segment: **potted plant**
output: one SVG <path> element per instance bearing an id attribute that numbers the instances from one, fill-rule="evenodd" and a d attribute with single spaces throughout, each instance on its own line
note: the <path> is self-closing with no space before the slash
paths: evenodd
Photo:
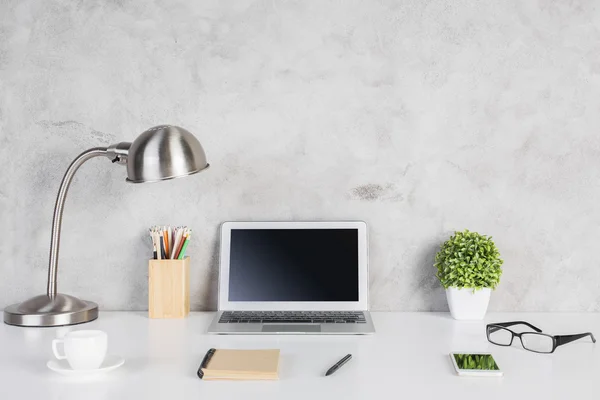
<path id="1" fill-rule="evenodd" d="M 436 255 L 434 265 L 437 269 L 437 276 L 441 284 L 446 290 L 447 299 L 451 314 L 456 320 L 474 320 L 483 319 L 487 310 L 491 292 L 498 284 L 502 271 L 501 267 L 503 263 L 498 250 L 491 237 L 466 230 L 462 232 L 456 232 L 441 247 Z"/>

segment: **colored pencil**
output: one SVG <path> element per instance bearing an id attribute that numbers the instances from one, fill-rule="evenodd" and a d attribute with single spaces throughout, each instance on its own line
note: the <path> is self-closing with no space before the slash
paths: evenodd
<path id="1" fill-rule="evenodd" d="M 151 227 L 149 230 L 149 233 L 152 241 L 153 253 L 153 259 L 157 259 L 157 248 L 154 233 Z"/>
<path id="2" fill-rule="evenodd" d="M 181 260 L 185 257 L 185 253 L 188 246 L 190 240 L 191 234 L 188 234 L 182 247 L 180 252 L 179 253 L 178 259 Z"/>
<path id="3" fill-rule="evenodd" d="M 170 255 L 174 246 L 175 233 L 175 229 L 172 229 L 170 225 L 168 228 L 169 246 L 169 250 L 167 253 L 167 254 L 171 259 Z"/>
<path id="4" fill-rule="evenodd" d="M 156 230 L 155 230 L 153 234 L 154 237 L 156 242 L 157 248 L 157 259 L 160 260 L 162 259 L 161 245 L 162 245 L 160 238 Z"/>
<path id="5" fill-rule="evenodd" d="M 167 259 L 166 253 L 165 250 L 165 246 L 164 237 L 161 233 L 160 235 L 160 239 L 161 251 L 161 255 L 162 259 Z"/>
<path id="6" fill-rule="evenodd" d="M 179 229 L 178 227 L 176 230 L 176 234 L 172 251 L 171 255 L 171 259 L 176 259 L 177 253 L 181 246 L 181 244 L 183 236 L 183 228 Z"/>
<path id="7" fill-rule="evenodd" d="M 188 229 L 183 227 L 181 235 L 181 240 L 180 238 L 179 243 L 177 246 L 177 252 L 176 250 L 175 255 L 173 258 L 176 261 L 179 256 L 180 251 L 181 253 L 181 248 L 183 247 L 183 243 L 185 243 L 185 238 L 186 238 L 188 233 Z"/>
<path id="8" fill-rule="evenodd" d="M 168 230 L 166 226 L 164 226 L 163 231 L 163 236 L 165 244 L 165 252 L 168 256 L 169 253 L 169 241 L 170 235 Z M 164 258 L 169 258 L 167 255 L 167 257 Z"/>
<path id="9" fill-rule="evenodd" d="M 183 235 L 179 243 L 179 245 L 176 252 L 174 257 L 172 258 L 174 259 L 178 259 L 179 255 L 184 244 L 187 236 Z"/>

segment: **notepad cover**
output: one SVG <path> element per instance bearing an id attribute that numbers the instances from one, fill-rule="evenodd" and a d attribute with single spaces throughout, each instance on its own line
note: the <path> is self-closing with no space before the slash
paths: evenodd
<path id="1" fill-rule="evenodd" d="M 219 349 L 215 353 L 208 364 L 207 368 L 203 368 L 204 375 L 204 379 L 232 379 L 237 380 L 241 379 L 246 380 L 261 379 L 278 379 L 279 359 L 280 353 L 280 349 L 256 350 L 241 350 Z"/>

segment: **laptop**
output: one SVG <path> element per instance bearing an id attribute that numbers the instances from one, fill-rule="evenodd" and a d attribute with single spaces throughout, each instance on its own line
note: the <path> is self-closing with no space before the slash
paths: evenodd
<path id="1" fill-rule="evenodd" d="M 364 222 L 345 222 L 226 222 L 221 227 L 218 302 L 218 312 L 208 329 L 208 333 L 225 334 L 370 334 L 376 332 L 368 308 L 368 260 L 367 227 Z"/>

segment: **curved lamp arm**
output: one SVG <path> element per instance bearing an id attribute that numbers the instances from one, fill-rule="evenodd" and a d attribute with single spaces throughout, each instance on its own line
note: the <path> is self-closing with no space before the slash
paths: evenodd
<path id="1" fill-rule="evenodd" d="M 71 182 L 76 172 L 83 163 L 92 158 L 103 156 L 110 158 L 114 163 L 125 164 L 130 143 L 123 142 L 109 147 L 96 147 L 85 151 L 75 158 L 66 171 L 61 182 L 55 204 L 53 217 L 51 239 L 48 274 L 47 295 L 51 298 L 55 298 L 57 291 L 57 271 L 63 211 L 67 193 Z"/>

